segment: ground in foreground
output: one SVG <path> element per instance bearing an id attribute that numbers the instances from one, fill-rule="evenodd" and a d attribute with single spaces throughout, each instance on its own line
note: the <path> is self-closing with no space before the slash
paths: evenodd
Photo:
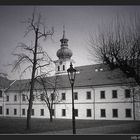
<path id="1" fill-rule="evenodd" d="M 67 134 L 65 133 L 71 134 L 72 126 L 72 120 L 64 119 L 56 119 L 52 121 L 54 122 L 50 122 L 49 119 L 40 119 L 32 118 L 31 122 L 32 126 L 31 130 L 29 131 L 26 130 L 26 118 L 0 118 L 0 134 L 23 134 L 27 133 L 32 134 L 38 133 L 39 134 L 52 134 L 59 134 L 60 130 L 61 132 L 61 134 Z M 140 121 L 127 121 L 109 120 L 76 120 L 76 128 L 78 133 L 81 134 L 85 134 L 83 133 L 90 134 L 140 134 Z"/>

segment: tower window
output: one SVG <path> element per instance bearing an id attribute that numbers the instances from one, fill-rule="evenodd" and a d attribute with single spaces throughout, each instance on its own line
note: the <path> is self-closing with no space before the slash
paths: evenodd
<path id="1" fill-rule="evenodd" d="M 60 66 L 58 66 L 58 71 L 60 71 Z"/>
<path id="2" fill-rule="evenodd" d="M 65 70 L 65 65 L 63 65 L 63 70 Z"/>
<path id="3" fill-rule="evenodd" d="M 2 90 L 0 90 L 0 98 L 2 98 Z"/>

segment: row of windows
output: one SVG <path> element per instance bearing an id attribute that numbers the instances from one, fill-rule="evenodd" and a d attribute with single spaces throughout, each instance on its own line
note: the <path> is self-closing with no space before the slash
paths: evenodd
<path id="1" fill-rule="evenodd" d="M 87 109 L 86 112 L 86 116 L 88 117 L 92 117 L 91 109 Z M 66 109 L 62 109 L 62 115 L 63 117 L 66 116 Z M 74 112 L 75 117 L 78 117 L 78 109 L 75 109 Z"/>
<path id="2" fill-rule="evenodd" d="M 63 72 L 65 69 L 65 65 L 63 65 Z M 60 66 L 58 66 L 58 71 L 60 71 Z"/>
<path id="3" fill-rule="evenodd" d="M 91 92 L 89 90 L 86 95 L 86 99 L 91 99 Z M 78 92 L 74 92 L 74 100 L 78 100 Z M 66 100 L 66 94 L 64 93 L 61 94 L 61 99 L 64 100 Z"/>
<path id="4" fill-rule="evenodd" d="M 131 93 L 130 89 L 125 89 L 125 98 L 130 98 L 131 97 Z M 112 98 L 118 98 L 117 90 L 112 90 Z M 105 91 L 100 91 L 100 97 L 101 99 L 105 99 Z"/>
<path id="5" fill-rule="evenodd" d="M 44 109 L 40 109 L 40 116 L 44 116 Z M 22 109 L 22 115 L 26 115 L 26 110 L 24 109 Z M 31 112 L 32 116 L 36 115 L 35 114 L 35 112 L 33 108 Z M 13 111 L 14 115 L 17 115 L 17 109 L 14 109 Z M 6 111 L 6 115 L 9 115 L 9 108 L 7 108 Z M 52 109 L 52 116 L 54 116 L 54 109 Z M 1 111 L 1 107 L 0 110 Z M 2 112 L 0 112 L 0 113 L 1 113 Z"/>
<path id="6" fill-rule="evenodd" d="M 22 101 L 26 101 L 26 97 L 23 93 L 22 97 Z M 14 101 L 16 102 L 18 100 L 17 95 L 14 95 Z M 7 94 L 6 99 L 6 101 L 9 101 L 9 96 Z"/>
<path id="7" fill-rule="evenodd" d="M 118 109 L 112 109 L 112 116 L 113 118 L 117 118 L 118 116 Z M 129 118 L 130 116 L 131 118 L 131 109 L 125 109 L 125 117 Z M 106 109 L 101 109 L 100 112 L 100 117 L 104 117 L 102 118 L 106 117 Z M 88 117 L 92 117 L 91 109 L 87 109 L 86 112 L 86 116 Z M 62 116 L 66 116 L 66 109 L 62 109 Z M 76 118 L 77 116 L 78 118 L 78 109 L 75 109 L 74 113 Z"/>
<path id="8" fill-rule="evenodd" d="M 131 95 L 129 94 L 131 93 L 129 89 L 125 89 L 125 98 L 130 98 Z M 117 90 L 112 90 L 112 98 L 118 98 Z M 106 98 L 105 95 L 105 91 L 100 91 L 100 97 L 101 99 L 105 99 Z M 87 91 L 86 95 L 86 99 L 91 99 L 91 92 L 89 91 Z M 66 93 L 62 93 L 61 95 L 61 99 L 64 100 L 66 100 Z M 78 92 L 74 92 L 74 100 L 78 100 Z M 26 97 L 23 93 L 22 97 L 22 101 L 26 101 Z M 40 98 L 42 102 L 44 100 L 44 96 L 42 93 Z M 55 100 L 55 98 L 54 94 L 51 94 L 51 100 Z M 14 95 L 14 101 L 17 101 L 17 95 Z M 9 101 L 9 97 L 7 94 L 6 99 L 6 101 Z"/>
<path id="9" fill-rule="evenodd" d="M 66 93 L 62 93 L 61 95 L 61 99 L 64 100 L 66 100 Z M 78 93 L 76 92 L 74 92 L 74 99 L 77 100 L 78 100 Z M 91 92 L 87 92 L 87 99 L 91 99 Z M 23 94 L 22 97 L 22 101 L 26 101 L 26 95 Z M 40 98 L 42 102 L 44 99 L 44 94 L 41 94 Z M 51 100 L 55 100 L 55 97 L 53 93 L 51 95 Z M 17 95 L 14 95 L 14 100 L 16 103 L 17 99 Z M 9 97 L 7 94 L 6 99 L 6 101 L 9 101 Z M 34 100 L 34 99 L 33 98 L 33 100 Z"/>
<path id="10" fill-rule="evenodd" d="M 112 109 L 112 117 L 116 118 L 115 117 L 117 118 L 118 116 L 118 109 Z M 125 117 L 129 118 L 130 116 L 131 118 L 131 109 L 125 109 Z M 106 117 L 106 109 L 102 109 L 100 110 L 101 112 L 100 116 L 102 117 Z"/>
<path id="11" fill-rule="evenodd" d="M 129 118 L 130 117 L 132 116 L 131 112 L 132 113 L 130 108 L 126 108 L 128 109 L 125 109 L 125 117 Z M 118 109 L 112 109 L 112 116 L 113 118 L 117 118 L 118 116 Z M 106 109 L 100 109 L 100 117 L 105 118 L 106 116 Z M 88 117 L 92 117 L 92 110 L 91 109 L 87 109 L 86 112 L 86 116 Z M 66 116 L 66 109 L 62 109 L 62 115 L 63 117 Z M 44 109 L 40 109 L 40 116 L 44 116 Z M 78 109 L 75 109 L 74 113 L 77 118 L 78 116 Z M 22 115 L 26 115 L 26 113 L 25 109 L 22 109 Z M 14 115 L 17 115 L 17 109 L 14 109 L 13 111 Z M 9 108 L 7 108 L 6 111 L 6 115 L 9 115 Z M 32 116 L 36 115 L 35 114 L 35 112 L 33 108 L 32 110 Z M 0 106 L 0 114 L 2 114 L 2 106 Z M 52 109 L 52 114 L 54 117 L 54 109 Z"/>

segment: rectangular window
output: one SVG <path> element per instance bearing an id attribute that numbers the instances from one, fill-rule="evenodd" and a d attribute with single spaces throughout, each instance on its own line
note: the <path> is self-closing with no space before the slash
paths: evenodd
<path id="1" fill-rule="evenodd" d="M 76 92 L 74 92 L 74 100 L 78 100 L 78 93 Z"/>
<path id="2" fill-rule="evenodd" d="M 55 96 L 54 93 L 51 93 L 51 100 L 54 101 L 55 100 Z"/>
<path id="3" fill-rule="evenodd" d="M 131 117 L 131 109 L 127 109 L 125 110 L 126 116 L 127 117 Z"/>
<path id="4" fill-rule="evenodd" d="M 40 109 L 40 115 L 43 116 L 44 116 L 44 109 Z"/>
<path id="5" fill-rule="evenodd" d="M 55 111 L 56 110 L 52 109 L 52 116 L 55 116 Z"/>
<path id="6" fill-rule="evenodd" d="M 0 114 L 2 114 L 2 106 L 0 106 Z"/>
<path id="7" fill-rule="evenodd" d="M 87 117 L 91 117 L 92 116 L 91 113 L 91 109 L 87 109 Z"/>
<path id="8" fill-rule="evenodd" d="M 25 115 L 25 109 L 22 109 L 22 115 Z"/>
<path id="9" fill-rule="evenodd" d="M 31 111 L 32 116 L 34 116 L 34 109 L 32 109 L 32 113 Z"/>
<path id="10" fill-rule="evenodd" d="M 112 98 L 117 98 L 117 90 L 112 90 Z"/>
<path id="11" fill-rule="evenodd" d="M 9 100 L 9 96 L 7 94 L 6 99 L 7 103 Z"/>
<path id="12" fill-rule="evenodd" d="M 62 109 L 62 116 L 66 116 L 66 109 Z"/>
<path id="13" fill-rule="evenodd" d="M 91 92 L 89 90 L 87 93 L 87 99 L 91 99 Z"/>
<path id="14" fill-rule="evenodd" d="M 130 98 L 130 89 L 125 89 L 125 98 Z"/>
<path id="15" fill-rule="evenodd" d="M 23 93 L 22 96 L 22 101 L 26 101 L 26 97 Z"/>
<path id="16" fill-rule="evenodd" d="M 44 101 L 45 97 L 44 98 L 44 94 L 41 94 L 40 96 L 40 100 L 43 101 Z"/>
<path id="17" fill-rule="evenodd" d="M 14 115 L 17 115 L 17 109 L 14 109 Z"/>
<path id="18" fill-rule="evenodd" d="M 76 109 L 74 110 L 75 116 L 76 117 L 78 117 L 78 109 Z"/>
<path id="19" fill-rule="evenodd" d="M 9 115 L 9 109 L 7 107 L 6 111 L 6 115 Z"/>
<path id="20" fill-rule="evenodd" d="M 112 109 L 112 116 L 114 117 L 118 117 L 118 109 Z"/>
<path id="21" fill-rule="evenodd" d="M 105 91 L 100 91 L 100 97 L 101 99 L 105 99 Z"/>
<path id="22" fill-rule="evenodd" d="M 35 96 L 33 94 L 32 99 L 33 102 L 35 100 Z"/>
<path id="23" fill-rule="evenodd" d="M 60 71 L 60 66 L 58 66 L 58 71 Z"/>
<path id="24" fill-rule="evenodd" d="M 63 65 L 63 70 L 65 70 L 65 65 Z"/>
<path id="25" fill-rule="evenodd" d="M 0 98 L 2 98 L 2 90 L 0 90 Z"/>
<path id="26" fill-rule="evenodd" d="M 105 109 L 101 109 L 101 117 L 106 117 L 106 110 Z"/>
<path id="27" fill-rule="evenodd" d="M 62 100 L 66 100 L 66 94 L 64 93 L 62 93 Z"/>
<path id="28" fill-rule="evenodd" d="M 16 103 L 17 99 L 17 95 L 14 95 L 14 100 Z"/>

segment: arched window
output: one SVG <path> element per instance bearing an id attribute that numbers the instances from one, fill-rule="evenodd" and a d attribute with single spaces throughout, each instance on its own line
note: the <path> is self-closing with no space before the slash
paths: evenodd
<path id="1" fill-rule="evenodd" d="M 58 66 L 58 71 L 60 71 L 60 66 Z"/>
<path id="2" fill-rule="evenodd" d="M 63 70 L 65 70 L 65 65 L 63 65 Z"/>

